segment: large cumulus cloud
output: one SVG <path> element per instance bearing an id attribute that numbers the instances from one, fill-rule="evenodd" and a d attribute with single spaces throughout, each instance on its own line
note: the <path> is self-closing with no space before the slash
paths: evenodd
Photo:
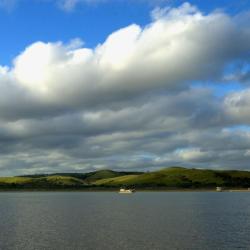
<path id="1" fill-rule="evenodd" d="M 69 171 L 83 171 L 98 168 L 126 169 L 130 168 L 140 170 L 174 164 L 182 164 L 190 166 L 208 167 L 248 168 L 250 138 L 248 128 L 249 120 L 249 91 L 246 81 L 237 80 L 243 86 L 241 91 L 234 90 L 223 96 L 217 95 L 214 85 L 226 85 L 228 81 L 235 81 L 240 71 L 234 72 L 235 66 L 228 72 L 228 67 L 236 62 L 246 65 L 249 61 L 250 43 L 250 31 L 247 24 L 248 19 L 239 15 L 232 17 L 222 12 L 215 11 L 206 15 L 190 4 L 186 3 L 177 8 L 155 9 L 152 13 L 152 22 L 144 27 L 132 24 L 110 34 L 105 41 L 94 48 L 86 48 L 80 39 L 73 40 L 66 45 L 61 42 L 47 43 L 39 41 L 30 45 L 13 60 L 13 66 L 0 66 L 0 147 L 1 151 L 0 166 L 4 174 L 11 173 Z"/>

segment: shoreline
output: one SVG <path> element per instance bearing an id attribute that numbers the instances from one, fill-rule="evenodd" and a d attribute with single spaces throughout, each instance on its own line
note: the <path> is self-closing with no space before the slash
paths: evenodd
<path id="1" fill-rule="evenodd" d="M 24 192 L 72 192 L 84 192 L 88 193 L 93 192 L 106 192 L 119 193 L 119 189 L 0 189 L 0 193 L 11 192 L 17 192 L 15 193 Z M 249 192 L 250 194 L 250 190 L 246 189 L 227 189 L 220 191 L 216 191 L 216 189 L 138 189 L 134 192 L 136 193 L 145 192 L 214 192 L 218 193 L 233 192 Z"/>

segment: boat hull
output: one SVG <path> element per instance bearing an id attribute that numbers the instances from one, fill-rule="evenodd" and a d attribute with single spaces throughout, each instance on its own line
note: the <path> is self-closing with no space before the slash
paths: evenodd
<path id="1" fill-rule="evenodd" d="M 134 190 L 130 189 L 120 189 L 119 193 L 122 194 L 131 194 L 135 192 Z"/>

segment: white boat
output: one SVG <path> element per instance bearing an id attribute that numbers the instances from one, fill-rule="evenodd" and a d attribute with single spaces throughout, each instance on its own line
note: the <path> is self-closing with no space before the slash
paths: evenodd
<path id="1" fill-rule="evenodd" d="M 135 190 L 133 189 L 127 189 L 121 188 L 119 191 L 119 193 L 130 194 L 135 192 Z"/>
<path id="2" fill-rule="evenodd" d="M 216 191 L 218 192 L 222 192 L 223 191 L 222 187 L 216 187 Z"/>

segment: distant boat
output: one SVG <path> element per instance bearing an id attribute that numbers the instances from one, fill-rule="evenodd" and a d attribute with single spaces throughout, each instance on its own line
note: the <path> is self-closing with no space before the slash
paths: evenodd
<path id="1" fill-rule="evenodd" d="M 222 187 L 216 187 L 216 191 L 218 192 L 222 192 L 223 191 Z"/>
<path id="2" fill-rule="evenodd" d="M 119 193 L 128 194 L 134 193 L 136 191 L 133 189 L 127 189 L 121 188 L 119 191 Z"/>

